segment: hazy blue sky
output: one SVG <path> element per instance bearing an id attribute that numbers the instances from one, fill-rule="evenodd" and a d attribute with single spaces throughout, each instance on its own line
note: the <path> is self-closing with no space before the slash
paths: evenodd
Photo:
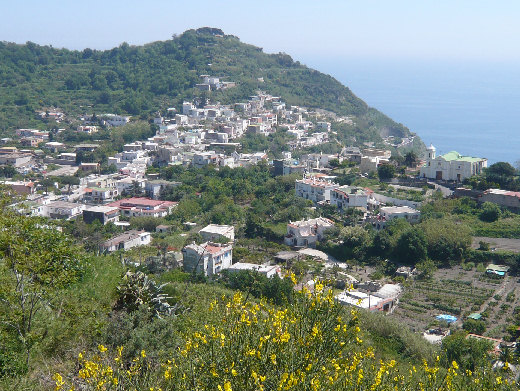
<path id="1" fill-rule="evenodd" d="M 209 26 L 222 28 L 225 33 L 239 36 L 241 40 L 262 47 L 268 52 L 284 51 L 301 60 L 329 57 L 444 59 L 494 59 L 505 62 L 520 60 L 520 22 L 520 1 L 442 0 L 306 0 L 290 1 L 276 0 L 244 1 L 226 0 L 222 1 L 128 0 L 83 1 L 69 0 L 0 0 L 0 40 L 22 43 L 29 41 L 61 47 L 80 49 L 87 47 L 103 49 L 113 47 L 124 41 L 134 44 L 166 39 L 189 28 Z"/>

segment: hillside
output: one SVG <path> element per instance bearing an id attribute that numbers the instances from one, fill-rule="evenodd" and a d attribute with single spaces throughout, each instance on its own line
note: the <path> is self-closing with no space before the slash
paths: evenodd
<path id="1" fill-rule="evenodd" d="M 146 119 L 159 109 L 180 106 L 183 100 L 202 95 L 195 87 L 202 74 L 215 75 L 226 81 L 236 82 L 238 86 L 226 90 L 206 93 L 210 99 L 224 103 L 242 101 L 259 89 L 280 97 L 289 104 L 330 110 L 340 115 L 355 116 L 355 127 L 347 132 L 360 136 L 357 141 L 381 141 L 380 135 L 410 136 L 409 130 L 366 104 L 334 78 L 307 67 L 283 53 L 267 54 L 260 48 L 240 42 L 237 37 L 225 34 L 219 29 L 203 28 L 187 31 L 166 41 L 160 41 L 140 46 L 131 46 L 125 43 L 116 48 L 103 51 L 87 49 L 78 51 L 42 46 L 29 42 L 24 45 L 0 42 L 0 123 L 3 131 L 27 126 L 45 128 L 46 124 L 35 117 L 35 110 L 45 110 L 51 107 L 60 107 L 67 115 L 76 116 L 83 113 L 99 113 L 106 112 L 125 113 Z"/>

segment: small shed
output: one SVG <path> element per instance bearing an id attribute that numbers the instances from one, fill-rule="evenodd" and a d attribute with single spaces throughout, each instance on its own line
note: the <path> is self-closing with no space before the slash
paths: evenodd
<path id="1" fill-rule="evenodd" d="M 468 319 L 479 320 L 483 317 L 482 316 L 480 313 L 473 313 L 471 314 L 467 317 Z"/>

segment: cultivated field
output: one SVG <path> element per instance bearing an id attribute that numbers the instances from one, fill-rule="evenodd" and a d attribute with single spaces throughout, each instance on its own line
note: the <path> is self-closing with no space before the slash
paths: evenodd
<path id="1" fill-rule="evenodd" d="M 517 278 L 510 276 L 500 279 L 487 278 L 482 271 L 471 270 L 467 271 L 458 266 L 451 268 L 438 270 L 432 279 L 427 281 L 415 280 L 407 281 L 404 285 L 404 291 L 401 296 L 399 305 L 392 316 L 407 324 L 415 331 L 420 332 L 439 323 L 434 316 L 441 314 L 455 315 L 459 319 L 452 327 L 462 327 L 463 320 L 471 313 L 478 312 L 484 315 L 482 319 L 486 324 L 485 336 L 500 338 L 507 336 L 506 328 L 512 321 L 512 317 L 516 308 L 520 308 L 520 296 L 515 293 L 520 284 Z"/>

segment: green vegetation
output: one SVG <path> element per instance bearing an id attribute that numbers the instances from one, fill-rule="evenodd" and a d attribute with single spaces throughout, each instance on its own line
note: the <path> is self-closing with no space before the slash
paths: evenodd
<path id="1" fill-rule="evenodd" d="M 367 141 L 381 141 L 380 133 L 391 134 L 401 137 L 409 135 L 409 131 L 374 109 L 370 108 L 347 88 L 333 78 L 306 67 L 285 54 L 264 54 L 260 48 L 241 43 L 237 37 L 228 35 L 217 29 L 188 30 L 170 40 L 155 42 L 142 46 L 131 46 L 123 42 L 119 47 L 103 51 L 87 49 L 79 51 L 40 46 L 31 42 L 22 45 L 0 42 L 0 120 L 9 129 L 28 127 L 50 128 L 57 127 L 48 118 L 36 119 L 35 110 L 46 110 L 51 107 L 60 107 L 67 115 L 76 116 L 84 113 L 88 106 L 88 113 L 127 113 L 137 118 L 147 119 L 158 109 L 164 110 L 168 107 L 180 107 L 183 100 L 201 96 L 227 104 L 245 100 L 259 89 L 281 97 L 290 105 L 300 105 L 329 110 L 341 115 L 352 115 L 356 117 L 355 125 L 338 125 L 338 138 L 351 143 L 354 135 L 360 143 Z M 211 74 L 237 83 L 236 87 L 221 91 L 201 92 L 194 88 L 201 74 Z"/>
<path id="2" fill-rule="evenodd" d="M 497 162 L 485 169 L 481 175 L 474 176 L 465 180 L 465 184 L 469 185 L 473 188 L 481 190 L 486 190 L 490 188 L 498 188 L 516 191 L 520 191 L 520 179 L 517 171 L 510 163 L 504 162 Z"/>

